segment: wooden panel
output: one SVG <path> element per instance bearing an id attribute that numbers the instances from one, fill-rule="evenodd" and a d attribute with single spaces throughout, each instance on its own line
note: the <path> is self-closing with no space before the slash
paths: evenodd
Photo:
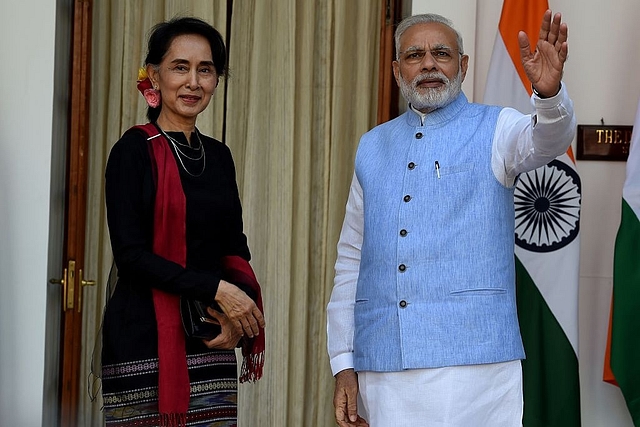
<path id="1" fill-rule="evenodd" d="M 379 84 L 378 91 L 378 106 L 377 123 L 379 124 L 387 121 L 397 116 L 399 111 L 398 100 L 399 102 L 399 91 L 392 72 L 392 63 L 395 57 L 394 34 L 396 25 L 401 19 L 401 0 L 382 0 L 383 4 L 381 15 L 380 34 Z"/>
<path id="2" fill-rule="evenodd" d="M 89 107 L 92 0 L 75 0 L 74 5 L 74 15 L 72 49 L 72 70 L 70 78 L 71 90 L 71 115 L 69 133 L 67 196 L 67 207 L 65 255 L 65 267 L 75 263 L 76 278 L 73 299 L 67 303 L 63 314 L 61 383 L 60 426 L 76 426 L 80 388 L 80 368 L 82 313 L 80 303 L 81 285 L 77 279 L 77 272 L 84 268 L 86 204 L 87 162 L 88 132 L 89 128 Z"/>

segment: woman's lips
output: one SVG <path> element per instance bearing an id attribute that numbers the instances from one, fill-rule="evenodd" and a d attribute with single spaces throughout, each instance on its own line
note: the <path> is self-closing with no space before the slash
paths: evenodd
<path id="1" fill-rule="evenodd" d="M 183 95 L 180 97 L 185 103 L 189 104 L 193 104 L 198 103 L 201 98 L 197 96 L 185 95 Z"/>

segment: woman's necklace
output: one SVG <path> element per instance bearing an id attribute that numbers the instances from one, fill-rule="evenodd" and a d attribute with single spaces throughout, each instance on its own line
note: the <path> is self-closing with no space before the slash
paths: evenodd
<path id="1" fill-rule="evenodd" d="M 199 154 L 195 157 L 191 157 L 179 148 L 181 146 L 187 148 L 192 148 L 190 145 L 184 144 L 175 139 L 166 133 L 163 129 L 158 126 L 161 132 L 167 139 L 173 147 L 177 157 L 184 171 L 189 175 L 193 177 L 198 177 L 202 175 L 205 169 L 206 165 L 206 157 L 204 148 L 198 132 L 197 127 L 194 132 L 199 142 L 199 147 L 196 149 L 199 150 Z M 202 158 L 202 166 L 201 170 L 197 173 L 193 173 L 189 171 L 185 164 L 184 159 L 194 161 L 198 161 Z"/>

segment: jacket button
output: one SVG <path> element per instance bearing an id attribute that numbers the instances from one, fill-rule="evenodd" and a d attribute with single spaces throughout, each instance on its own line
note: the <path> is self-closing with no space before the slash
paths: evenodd
<path id="1" fill-rule="evenodd" d="M 404 272 L 406 270 L 406 266 L 404 264 L 400 264 L 398 267 L 399 271 Z"/>
<path id="2" fill-rule="evenodd" d="M 409 195 L 405 195 L 403 199 L 405 203 L 406 202 L 409 202 L 411 200 L 411 196 Z"/>
<path id="3" fill-rule="evenodd" d="M 423 136 L 424 135 L 420 132 L 417 132 L 415 135 L 416 139 L 421 139 Z"/>
<path id="4" fill-rule="evenodd" d="M 405 237 L 407 235 L 407 231 L 406 229 L 402 229 L 403 230 L 400 230 L 399 234 L 401 235 L 399 236 Z"/>
<path id="5" fill-rule="evenodd" d="M 408 162 L 408 167 L 411 171 L 412 170 L 415 168 L 415 164 L 414 162 L 410 162 L 409 164 Z"/>
<path id="6" fill-rule="evenodd" d="M 407 304 L 407 303 L 405 300 L 401 300 L 399 304 L 400 307 L 402 308 L 406 308 Z"/>

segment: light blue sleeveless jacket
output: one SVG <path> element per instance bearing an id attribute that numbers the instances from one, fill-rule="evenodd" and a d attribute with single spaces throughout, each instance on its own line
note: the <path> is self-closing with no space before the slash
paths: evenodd
<path id="1" fill-rule="evenodd" d="M 356 174 L 363 191 L 364 215 L 364 235 L 355 307 L 354 365 L 357 371 L 389 371 L 499 362 L 524 358 L 516 311 L 514 256 L 514 210 L 513 189 L 504 187 L 495 177 L 491 168 L 492 141 L 500 108 L 468 103 L 463 93 L 451 104 L 426 115 L 424 125 L 420 125 L 420 117 L 412 110 L 363 134 L 356 156 Z"/>

